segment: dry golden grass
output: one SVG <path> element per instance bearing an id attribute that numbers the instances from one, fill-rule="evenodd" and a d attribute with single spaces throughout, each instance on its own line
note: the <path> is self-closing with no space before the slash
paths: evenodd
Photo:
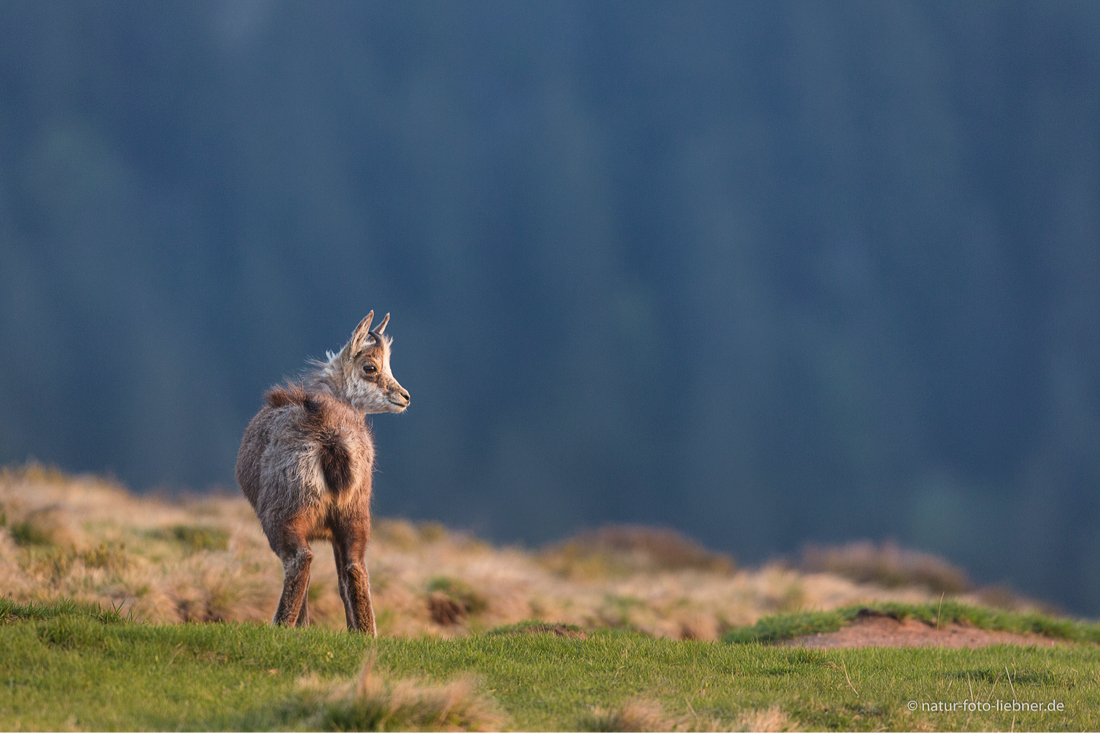
<path id="1" fill-rule="evenodd" d="M 633 699 L 614 709 L 593 708 L 581 719 L 579 729 L 590 731 L 663 731 L 686 730 L 678 726 L 678 722 L 667 715 L 660 704 L 654 701 L 639 699 Z"/>
<path id="2" fill-rule="evenodd" d="M 579 721 L 578 729 L 590 731 L 708 731 L 729 730 L 718 719 L 694 714 L 679 716 L 669 715 L 657 701 L 641 698 L 634 698 L 617 707 L 609 709 L 597 707 L 591 708 Z M 789 730 L 787 719 L 776 706 L 766 711 L 755 711 L 739 719 L 736 730 L 769 731 Z"/>
<path id="3" fill-rule="evenodd" d="M 538 554 L 541 562 L 556 573 L 565 577 L 580 579 L 613 576 L 627 576 L 643 572 L 695 570 L 732 574 L 736 566 L 731 557 L 710 551 L 671 529 L 631 525 L 609 525 L 593 530 L 586 530 L 574 537 L 546 548 Z"/>
<path id="4" fill-rule="evenodd" d="M 300 679 L 298 684 L 307 730 L 502 730 L 506 719 L 493 702 L 478 692 L 476 681 L 467 676 L 441 684 L 432 684 L 411 679 L 390 680 L 376 673 L 373 658 L 368 658 L 357 678 L 350 682 L 326 682 L 314 676 Z"/>
<path id="5" fill-rule="evenodd" d="M 379 519 L 368 555 L 380 634 L 456 636 L 531 619 L 589 629 L 621 626 L 664 637 L 712 640 L 732 626 L 750 625 L 763 615 L 797 609 L 829 609 L 873 600 L 918 603 L 940 599 L 940 594 L 922 586 L 887 587 L 861 583 L 827 572 L 806 572 L 775 564 L 756 569 L 734 569 L 731 559 L 710 552 L 667 530 L 617 528 L 583 535 L 539 553 L 493 546 L 438 524 Z M 282 582 L 281 567 L 243 496 L 204 495 L 173 498 L 133 495 L 114 482 L 96 477 L 73 477 L 33 464 L 0 472 L 0 589 L 17 602 L 46 601 L 66 597 L 120 607 L 138 620 L 165 623 L 232 620 L 267 622 L 273 613 Z M 324 542 L 317 545 L 309 594 L 311 622 L 333 628 L 345 626 L 333 562 Z"/>
<path id="6" fill-rule="evenodd" d="M 772 733 L 797 730 L 787 716 L 778 706 L 772 706 L 766 709 L 755 710 L 744 714 L 740 717 L 736 730 L 751 731 L 757 731 L 763 733 Z"/>

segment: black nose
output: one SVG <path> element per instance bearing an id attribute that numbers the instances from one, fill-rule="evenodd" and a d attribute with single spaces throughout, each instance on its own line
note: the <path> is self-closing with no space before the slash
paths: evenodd
<path id="1" fill-rule="evenodd" d="M 406 404 L 411 404 L 411 397 L 408 391 L 402 388 L 398 392 L 404 397 Z"/>

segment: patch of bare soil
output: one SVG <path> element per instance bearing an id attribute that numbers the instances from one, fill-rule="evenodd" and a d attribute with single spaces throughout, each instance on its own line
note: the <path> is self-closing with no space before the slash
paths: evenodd
<path id="1" fill-rule="evenodd" d="M 865 615 L 856 619 L 851 625 L 835 632 L 821 633 L 780 642 L 779 646 L 789 646 L 819 648 L 851 648 L 875 646 L 906 647 L 932 646 L 952 648 L 975 648 L 998 644 L 1051 647 L 1064 642 L 1035 634 L 1023 634 L 1004 631 L 993 631 L 955 623 L 944 624 L 937 628 L 913 618 L 900 620 L 880 615 Z"/>

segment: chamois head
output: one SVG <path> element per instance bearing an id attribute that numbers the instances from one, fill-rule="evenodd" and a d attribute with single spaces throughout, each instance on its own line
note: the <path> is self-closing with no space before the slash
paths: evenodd
<path id="1" fill-rule="evenodd" d="M 375 329 L 370 328 L 373 315 L 372 310 L 362 321 L 338 355 L 330 357 L 328 367 L 337 377 L 337 383 L 342 386 L 343 397 L 355 407 L 368 413 L 394 412 L 399 413 L 405 410 L 410 403 L 410 395 L 393 377 L 390 366 L 391 338 L 383 334 L 389 319 L 388 312 Z"/>

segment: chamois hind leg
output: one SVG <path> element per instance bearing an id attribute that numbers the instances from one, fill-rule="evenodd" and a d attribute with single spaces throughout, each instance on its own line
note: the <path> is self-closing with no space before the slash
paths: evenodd
<path id="1" fill-rule="evenodd" d="M 310 568 L 313 556 L 305 539 L 305 535 L 293 522 L 282 531 L 276 552 L 283 562 L 284 570 L 284 583 L 281 595 L 272 623 L 274 625 L 294 626 L 299 624 L 299 618 L 305 608 L 305 598 L 308 587 Z"/>
<path id="2" fill-rule="evenodd" d="M 306 590 L 303 595 L 301 607 L 295 626 L 299 627 L 303 627 L 307 626 L 309 621 L 308 605 L 309 578 L 307 574 L 306 585 Z"/>
<path id="3" fill-rule="evenodd" d="M 349 600 L 347 588 L 344 556 L 339 542 L 334 537 L 332 544 L 338 583 L 338 591 L 344 607 L 345 615 L 349 629 L 354 629 L 353 623 L 354 613 Z"/>
<path id="4" fill-rule="evenodd" d="M 334 528 L 333 537 L 334 547 L 339 546 L 337 553 L 337 569 L 342 585 L 349 629 L 371 634 L 377 636 L 376 624 L 373 612 L 365 555 L 369 531 L 366 526 L 362 526 L 357 523 L 348 523 L 353 525 Z"/>

